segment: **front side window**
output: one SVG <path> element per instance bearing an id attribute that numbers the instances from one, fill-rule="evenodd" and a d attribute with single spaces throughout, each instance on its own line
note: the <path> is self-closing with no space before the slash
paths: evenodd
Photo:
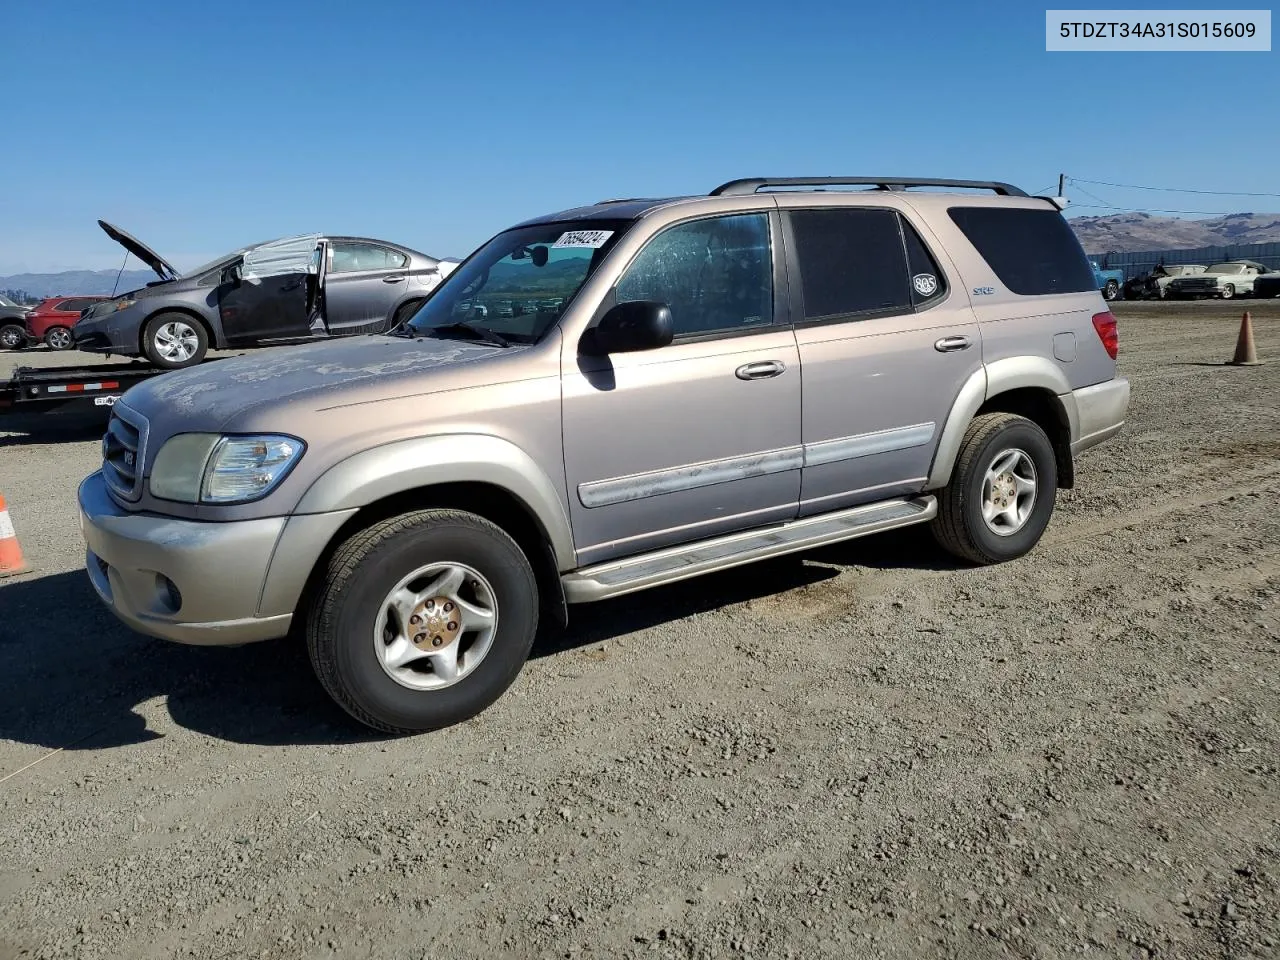
<path id="1" fill-rule="evenodd" d="M 331 245 L 331 260 L 329 270 L 334 273 L 346 273 L 397 269 L 403 267 L 407 261 L 407 257 L 399 252 L 380 245 L 356 242 L 336 242 Z"/>
<path id="2" fill-rule="evenodd" d="M 864 315 L 912 311 L 912 288 L 897 212 L 881 209 L 846 207 L 795 211 L 788 213 L 799 262 L 805 321 L 832 321 Z M 931 297 L 936 293 L 921 282 L 925 296 Z M 930 272 L 923 265 L 920 273 Z"/>
<path id="3" fill-rule="evenodd" d="M 773 322 L 773 259 L 768 215 L 763 213 L 713 217 L 669 227 L 652 238 L 636 257 L 614 289 L 617 303 L 650 300 L 663 302 L 670 306 L 676 337 L 766 327 Z"/>
<path id="4" fill-rule="evenodd" d="M 508 230 L 489 241 L 443 279 L 409 323 L 410 332 L 419 334 L 434 332 L 463 335 L 467 327 L 515 343 L 534 343 L 555 325 L 585 282 L 635 221 L 556 222 Z"/>

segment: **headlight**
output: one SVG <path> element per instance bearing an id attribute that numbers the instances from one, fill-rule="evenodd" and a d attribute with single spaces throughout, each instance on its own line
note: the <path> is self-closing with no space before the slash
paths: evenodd
<path id="1" fill-rule="evenodd" d="M 123 310 L 133 305 L 138 301 L 135 299 L 131 299 L 123 298 L 118 300 L 114 301 L 114 310 L 117 311 Z"/>
<path id="2" fill-rule="evenodd" d="M 249 502 L 265 496 L 280 483 L 305 450 L 305 444 L 296 438 L 275 435 L 227 436 L 212 434 L 180 434 L 166 442 L 157 456 L 151 472 L 150 491 L 156 497 L 184 502 L 229 504 Z"/>

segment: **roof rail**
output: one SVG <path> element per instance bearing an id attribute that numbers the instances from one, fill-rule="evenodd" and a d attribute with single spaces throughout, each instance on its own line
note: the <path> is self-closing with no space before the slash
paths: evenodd
<path id="1" fill-rule="evenodd" d="M 1007 183 L 992 181 L 976 181 L 968 180 L 886 177 L 786 177 L 782 178 L 746 178 L 733 180 L 723 184 L 711 191 L 710 196 L 740 195 L 754 194 L 764 187 L 789 186 L 866 185 L 874 186 L 882 190 L 902 190 L 909 187 L 932 186 L 958 188 L 989 189 L 1002 196 L 1027 197 L 1026 191 Z"/>

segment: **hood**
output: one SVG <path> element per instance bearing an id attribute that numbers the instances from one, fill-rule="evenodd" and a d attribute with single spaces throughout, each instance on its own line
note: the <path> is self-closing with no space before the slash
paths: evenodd
<path id="1" fill-rule="evenodd" d="M 133 255 L 153 270 L 161 280 L 170 280 L 179 278 L 178 272 L 156 252 L 127 233 L 112 225 L 102 220 L 98 220 L 98 224 L 108 236 L 117 242 Z"/>
<path id="2" fill-rule="evenodd" d="M 152 437 L 166 437 L 175 432 L 228 430 L 254 411 L 272 407 L 281 408 L 281 429 L 287 429 L 289 419 L 284 408 L 299 406 L 311 410 L 334 406 L 353 400 L 383 399 L 431 392 L 457 385 L 454 379 L 441 376 L 448 370 L 492 358 L 516 354 L 528 348 L 517 346 L 507 348 L 469 341 L 367 335 L 249 353 L 226 359 L 211 360 L 187 370 L 170 372 L 138 384 L 126 392 L 122 402 L 148 419 Z M 478 382 L 486 376 L 477 372 L 469 382 Z"/>

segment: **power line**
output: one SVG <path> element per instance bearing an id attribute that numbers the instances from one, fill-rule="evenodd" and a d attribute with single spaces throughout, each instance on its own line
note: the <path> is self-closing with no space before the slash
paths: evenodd
<path id="1" fill-rule="evenodd" d="M 1230 215 L 1226 212 L 1218 211 L 1198 211 L 1176 210 L 1156 208 L 1139 208 L 1123 207 L 1107 203 L 1104 199 L 1079 186 L 1080 192 L 1095 200 L 1098 204 L 1087 204 L 1075 205 L 1076 207 L 1112 209 L 1127 212 L 1164 213 L 1190 215 L 1221 216 Z M 1071 184 L 1078 184 L 1077 178 L 1070 178 Z"/>
<path id="2" fill-rule="evenodd" d="M 1179 210 L 1160 208 L 1145 208 L 1123 207 L 1110 204 L 1071 204 L 1070 209 L 1102 209 L 1134 213 L 1155 213 L 1206 216 L 1229 216 L 1232 212 L 1220 211 L 1207 211 Z"/>
<path id="3" fill-rule="evenodd" d="M 1280 199 L 1280 193 L 1219 191 L 1198 189 L 1169 188 L 1091 180 L 1081 178 L 1069 177 L 1070 181 L 1074 183 L 1084 183 L 1128 189 L 1135 189 L 1151 191 L 1239 197 L 1260 197 Z"/>

